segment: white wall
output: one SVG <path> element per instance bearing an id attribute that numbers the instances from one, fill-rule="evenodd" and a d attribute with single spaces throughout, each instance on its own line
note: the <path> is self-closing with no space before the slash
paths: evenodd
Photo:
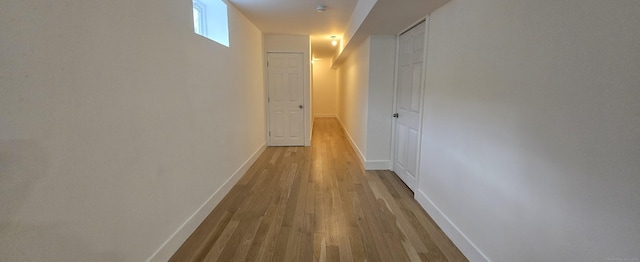
<path id="1" fill-rule="evenodd" d="M 292 52 L 303 53 L 303 58 L 304 88 L 305 120 L 305 146 L 311 146 L 311 133 L 312 131 L 311 126 L 312 122 L 311 79 L 311 52 L 310 35 L 294 35 L 272 34 L 264 34 L 264 56 L 266 60 L 266 53 L 271 52 Z M 266 75 L 266 66 L 264 69 Z"/>
<path id="2" fill-rule="evenodd" d="M 232 175 L 265 144 L 262 32 L 229 5 L 230 49 L 193 33 L 191 2 L 163 0 L 121 1 L 1 1 L 0 6 L 0 168 L 0 252 L 3 261 L 144 261 L 169 240 L 155 259 L 166 260 L 199 223 L 225 192 L 225 181 L 235 182 Z"/>
<path id="3" fill-rule="evenodd" d="M 640 2 L 633 0 L 608 1 L 586 0 L 552 1 L 498 0 L 485 1 L 455 0 L 434 12 L 430 20 L 421 166 L 418 199 L 473 261 L 482 259 L 461 237 L 461 232 L 489 259 L 495 261 L 634 261 L 640 257 L 640 121 Z"/>
<path id="4" fill-rule="evenodd" d="M 370 64 L 368 101 L 367 142 L 368 146 L 366 155 L 367 161 L 371 169 L 390 169 L 392 123 L 394 87 L 395 62 L 396 48 L 396 36 L 372 35 L 370 45 Z"/>
<path id="5" fill-rule="evenodd" d="M 367 112 L 369 76 L 369 58 L 370 42 L 368 38 L 354 51 L 350 55 L 338 69 L 338 118 L 342 124 L 351 142 L 358 154 L 361 161 L 365 163 L 366 143 Z"/>
<path id="6" fill-rule="evenodd" d="M 321 60 L 315 60 L 313 66 L 313 97 L 312 95 L 313 103 L 313 113 L 314 117 L 337 117 L 337 73 L 335 69 L 330 68 L 331 64 L 331 60 L 327 59 L 323 59 Z"/>
<path id="7" fill-rule="evenodd" d="M 340 53 L 351 40 L 361 26 L 375 5 L 379 0 L 358 0 L 348 23 L 341 39 L 338 53 Z"/>
<path id="8" fill-rule="evenodd" d="M 370 36 L 352 52 L 338 68 L 338 116 L 348 136 L 357 149 L 360 159 L 366 169 L 390 169 L 390 157 L 393 93 L 393 89 L 395 58 L 395 36 Z"/>

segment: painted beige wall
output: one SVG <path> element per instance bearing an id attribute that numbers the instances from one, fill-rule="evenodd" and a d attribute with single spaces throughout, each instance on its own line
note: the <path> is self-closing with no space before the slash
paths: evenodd
<path id="1" fill-rule="evenodd" d="M 180 226 L 199 225 L 199 208 L 207 204 L 241 166 L 265 144 L 265 136 L 262 33 L 233 7 L 229 7 L 230 47 L 226 48 L 192 32 L 192 7 L 189 1 L 150 0 L 132 1 L 35 1 L 1 1 L 0 6 L 0 192 L 0 253 L 3 261 L 145 261 L 167 240 L 169 245 L 156 259 L 161 261 L 191 233 Z"/>
<path id="2" fill-rule="evenodd" d="M 430 19 L 421 165 L 417 197 L 443 229 L 449 233 L 472 261 L 482 261 L 483 257 L 464 241 L 463 234 L 491 261 L 631 261 L 640 258 L 640 127 L 640 6 L 640 1 L 631 0 L 609 1 L 587 0 L 552 1 L 496 0 L 488 1 L 454 0 L 434 12 Z"/>
<path id="3" fill-rule="evenodd" d="M 272 34 L 264 34 L 264 59 L 266 59 L 266 52 L 294 52 L 303 53 L 304 92 L 305 116 L 305 146 L 311 146 L 311 126 L 312 122 L 311 85 L 311 52 L 310 35 L 294 35 Z M 266 74 L 266 65 L 264 69 Z M 265 77 L 265 85 L 267 83 Z"/>
<path id="4" fill-rule="evenodd" d="M 361 161 L 365 162 L 366 142 L 367 104 L 368 100 L 369 68 L 369 54 L 370 42 L 368 38 L 354 51 L 350 55 L 338 69 L 338 117 L 348 136 L 354 146 Z"/>
<path id="5" fill-rule="evenodd" d="M 313 66 L 313 111 L 314 117 L 337 117 L 337 73 L 335 69 L 331 69 L 331 60 L 326 59 L 324 60 L 315 60 Z"/>

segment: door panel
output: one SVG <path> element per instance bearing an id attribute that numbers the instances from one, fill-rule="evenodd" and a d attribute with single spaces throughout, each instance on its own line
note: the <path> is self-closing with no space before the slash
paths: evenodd
<path id="1" fill-rule="evenodd" d="M 296 111 L 290 111 L 289 114 L 289 118 L 288 120 L 290 133 L 289 134 L 292 138 L 299 137 L 301 137 L 302 131 L 301 127 L 303 126 L 302 117 L 300 110 Z"/>
<path id="2" fill-rule="evenodd" d="M 397 138 L 396 143 L 399 145 L 406 145 L 407 143 L 407 138 L 408 130 L 407 126 L 402 123 L 399 122 L 397 125 Z M 396 165 L 403 169 L 404 169 L 407 164 L 406 161 L 407 157 L 406 156 L 406 150 L 399 150 L 397 151 L 396 160 Z"/>
<path id="3" fill-rule="evenodd" d="M 412 83 L 411 92 L 411 104 L 410 110 L 414 113 L 420 113 L 420 105 L 421 107 L 420 101 L 422 92 L 422 63 L 414 63 L 412 67 L 412 76 L 411 85 Z"/>
<path id="4" fill-rule="evenodd" d="M 271 117 L 270 119 L 273 127 L 270 132 L 272 137 L 275 137 L 280 139 L 284 138 L 284 130 L 283 126 L 285 122 L 284 121 L 284 111 L 282 110 L 275 110 L 273 111 L 272 112 Z"/>
<path id="5" fill-rule="evenodd" d="M 304 129 L 303 96 L 304 92 L 303 75 L 303 56 L 299 53 L 267 53 L 268 65 L 268 75 L 269 131 L 269 137 L 270 145 L 275 146 L 289 146 L 304 145 Z"/>
<path id="6" fill-rule="evenodd" d="M 394 171 L 412 191 L 417 186 L 418 159 L 421 129 L 420 125 L 422 102 L 423 79 L 424 41 L 426 29 L 425 22 L 417 26 L 399 36 L 398 71 L 396 101 L 396 112 L 399 114 L 396 120 L 395 135 L 396 133 Z"/>
<path id="7" fill-rule="evenodd" d="M 300 77 L 299 75 L 295 74 L 288 74 L 289 88 L 289 102 L 299 102 L 302 97 L 301 91 L 302 91 L 300 87 L 297 83 L 301 83 L 298 78 Z"/>

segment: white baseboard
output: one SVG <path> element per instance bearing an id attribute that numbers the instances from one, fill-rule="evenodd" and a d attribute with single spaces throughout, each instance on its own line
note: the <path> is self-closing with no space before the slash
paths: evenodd
<path id="1" fill-rule="evenodd" d="M 359 159 L 361 164 L 365 170 L 391 170 L 390 160 L 367 160 L 362 152 L 356 144 L 345 127 L 340 118 L 336 118 L 340 124 L 342 129 L 346 135 L 352 147 L 356 153 Z"/>
<path id="2" fill-rule="evenodd" d="M 314 115 L 314 118 L 337 118 L 337 117 L 334 113 L 333 115 L 331 114 L 318 114 Z"/>
<path id="3" fill-rule="evenodd" d="M 422 190 L 417 190 L 415 194 L 415 198 L 417 201 L 443 231 L 466 257 L 469 261 L 490 262 L 490 259 L 483 254 L 466 236 L 459 228 L 455 226 L 449 218 L 431 201 Z"/>
<path id="4" fill-rule="evenodd" d="M 390 163 L 390 161 L 388 160 L 368 160 L 364 162 L 365 171 L 366 170 L 391 170 Z"/>
<path id="5" fill-rule="evenodd" d="M 346 129 L 343 123 L 340 118 L 337 118 L 337 119 L 340 124 L 342 130 L 343 130 L 347 137 L 351 145 L 359 159 L 363 167 L 366 162 L 366 160 L 363 153 L 362 152 L 358 147 L 355 142 L 352 138 L 349 133 Z"/>
<path id="6" fill-rule="evenodd" d="M 212 211 L 232 188 L 248 170 L 266 148 L 266 144 L 262 144 L 252 155 L 252 156 L 243 163 L 240 168 L 235 171 L 216 192 L 212 194 L 206 202 L 201 205 L 199 209 L 186 220 L 147 260 L 147 262 L 156 261 L 168 261 L 170 258 L 204 220 Z"/>

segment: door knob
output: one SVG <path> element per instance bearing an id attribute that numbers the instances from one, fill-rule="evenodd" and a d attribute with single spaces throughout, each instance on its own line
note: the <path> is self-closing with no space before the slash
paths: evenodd
<path id="1" fill-rule="evenodd" d="M 299 108 L 302 109 L 303 107 L 303 105 L 299 105 Z"/>

